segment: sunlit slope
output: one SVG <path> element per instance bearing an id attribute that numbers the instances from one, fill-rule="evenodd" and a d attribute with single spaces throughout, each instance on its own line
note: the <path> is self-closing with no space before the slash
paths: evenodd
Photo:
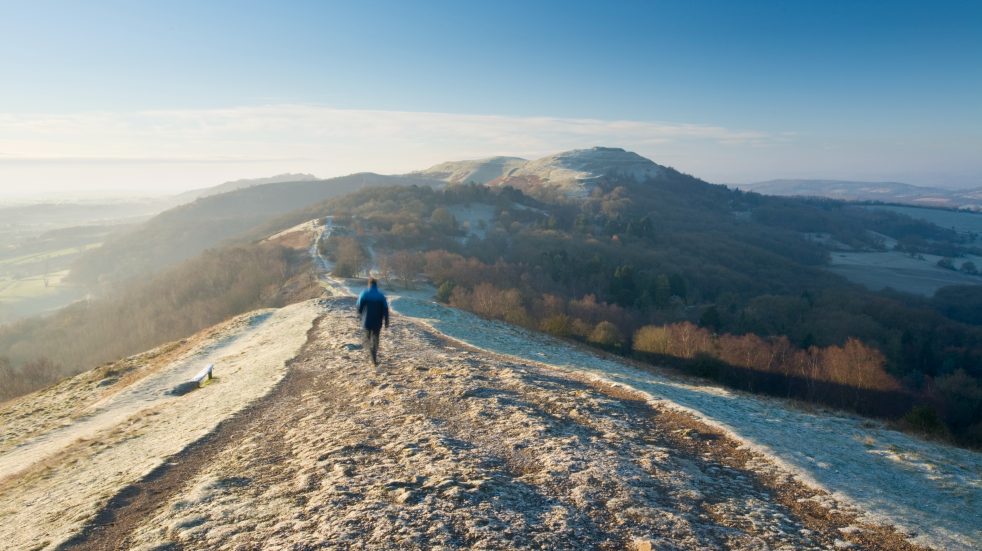
<path id="1" fill-rule="evenodd" d="M 243 315 L 185 340 L 80 375 L 41 392 L 0 405 L 0 535 L 6 549 L 51 548 L 75 534 L 123 487 L 144 477 L 167 458 L 214 429 L 216 425 L 266 393 L 285 375 L 287 361 L 298 353 L 318 312 L 315 302 L 304 302 L 277 310 L 266 310 Z M 175 387 L 191 378 L 207 364 L 214 364 L 215 379 L 204 388 L 182 396 L 171 393 Z"/>
<path id="2" fill-rule="evenodd" d="M 120 281 L 136 276 L 149 274 L 196 255 L 204 250 L 231 239 L 242 238 L 252 230 L 284 214 L 327 199 L 369 187 L 428 183 L 417 178 L 387 176 L 366 173 L 325 180 L 291 182 L 260 185 L 202 198 L 162 213 L 130 232 L 107 241 L 104 246 L 83 256 L 72 268 L 72 279 L 87 284 Z"/>

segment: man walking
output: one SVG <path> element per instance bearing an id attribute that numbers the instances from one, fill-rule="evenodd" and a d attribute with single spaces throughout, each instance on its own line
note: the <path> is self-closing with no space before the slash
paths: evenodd
<path id="1" fill-rule="evenodd" d="M 377 353 L 379 345 L 380 331 L 383 325 L 388 329 L 389 323 L 389 311 L 386 298 L 378 289 L 378 281 L 374 278 L 369 278 L 368 283 L 369 287 L 360 294 L 356 304 L 357 311 L 362 318 L 362 325 L 365 331 L 365 345 L 369 352 L 371 360 L 374 366 L 378 365 Z"/>

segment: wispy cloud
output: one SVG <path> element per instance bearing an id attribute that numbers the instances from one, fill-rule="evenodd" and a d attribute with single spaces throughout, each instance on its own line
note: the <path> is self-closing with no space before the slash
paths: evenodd
<path id="1" fill-rule="evenodd" d="M 625 120 L 343 109 L 314 105 L 282 104 L 225 108 L 46 114 L 0 113 L 0 194 L 15 195 L 45 191 L 76 191 L 95 188 L 145 192 L 170 192 L 220 183 L 229 180 L 288 172 L 305 172 L 327 177 L 362 171 L 405 173 L 445 161 L 505 155 L 533 158 L 565 150 L 599 145 L 623 147 L 660 162 L 715 181 L 732 181 L 737 172 L 777 156 L 775 151 L 798 139 L 794 135 L 703 124 Z"/>
<path id="2" fill-rule="evenodd" d="M 0 114 L 0 162 L 22 161 L 177 162 L 227 162 L 308 160 L 373 159 L 375 170 L 406 170 L 419 167 L 419 163 L 468 156 L 503 154 L 536 156 L 565 149 L 603 144 L 629 147 L 709 143 L 734 146 L 759 145 L 787 139 L 764 132 L 708 125 L 618 120 L 456 114 L 448 113 L 341 109 L 308 105 L 274 105 L 268 106 L 196 110 L 162 110 L 125 113 L 37 114 Z"/>

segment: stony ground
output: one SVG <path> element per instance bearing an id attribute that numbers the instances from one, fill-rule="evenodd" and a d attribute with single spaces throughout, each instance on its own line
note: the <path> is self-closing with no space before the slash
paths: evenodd
<path id="1" fill-rule="evenodd" d="M 141 481 L 124 489 L 68 547 L 87 549 L 295 549 L 332 548 L 625 549 L 914 549 L 892 529 L 862 523 L 858 514 L 821 491 L 801 484 L 764 458 L 686 414 L 652 405 L 630 390 L 564 374 L 533 363 L 471 349 L 404 318 L 383 333 L 382 364 L 376 371 L 365 360 L 350 297 L 325 300 L 323 314 L 282 382 L 269 395 L 218 426 L 210 436 L 184 450 Z"/>

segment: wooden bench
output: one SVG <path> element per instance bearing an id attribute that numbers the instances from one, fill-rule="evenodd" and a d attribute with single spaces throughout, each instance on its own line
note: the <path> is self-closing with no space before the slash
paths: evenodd
<path id="1" fill-rule="evenodd" d="M 191 379 L 200 385 L 201 382 L 205 380 L 211 380 L 214 364 L 209 364 Z"/>
<path id="2" fill-rule="evenodd" d="M 211 380 L 213 372 L 214 364 L 209 364 L 199 372 L 189 381 L 178 384 L 170 393 L 174 395 L 184 395 L 200 387 L 201 383 L 206 380 Z"/>

